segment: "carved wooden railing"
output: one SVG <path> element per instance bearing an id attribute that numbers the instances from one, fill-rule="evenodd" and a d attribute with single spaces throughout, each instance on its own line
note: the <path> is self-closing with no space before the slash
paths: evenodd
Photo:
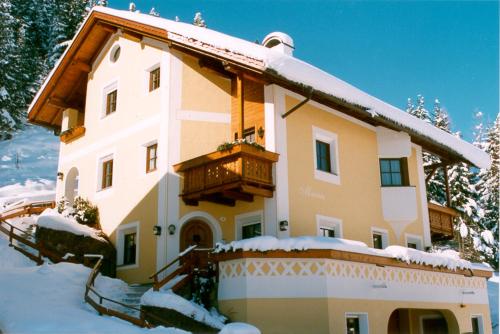
<path id="1" fill-rule="evenodd" d="M 278 154 L 260 149 L 248 144 L 242 143 L 233 146 L 226 150 L 213 152 L 181 163 L 174 166 L 175 171 L 183 174 L 184 178 L 183 185 L 182 197 L 186 204 L 197 205 L 198 200 L 205 200 L 233 205 L 235 200 L 252 201 L 254 195 L 265 197 L 272 197 L 274 189 L 272 170 L 273 163 L 278 162 Z"/>
<path id="2" fill-rule="evenodd" d="M 429 217 L 431 234 L 433 235 L 433 239 L 439 240 L 440 239 L 452 239 L 454 234 L 453 223 L 453 219 L 459 214 L 453 208 L 446 207 L 432 203 L 428 203 Z"/>
<path id="3" fill-rule="evenodd" d="M 14 206 L 4 211 L 0 212 L 0 218 L 5 220 L 26 215 L 39 214 L 48 208 L 55 208 L 55 201 L 40 201 L 38 202 L 34 202 L 24 205 L 22 204 L 18 206 Z"/>

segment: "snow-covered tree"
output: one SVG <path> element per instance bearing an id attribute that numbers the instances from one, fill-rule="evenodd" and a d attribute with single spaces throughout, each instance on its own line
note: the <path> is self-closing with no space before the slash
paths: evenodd
<path id="1" fill-rule="evenodd" d="M 47 0 L 43 1 L 33 0 L 0 0 L 0 37 L 2 41 L 0 45 L 0 140 L 9 139 L 13 131 L 22 127 L 26 116 L 27 107 L 46 76 L 67 46 L 81 22 L 92 6 L 106 3 L 102 0 Z"/>
<path id="2" fill-rule="evenodd" d="M 206 28 L 207 26 L 203 18 L 201 12 L 196 12 L 193 20 L 193 24 L 197 26 Z"/>
<path id="3" fill-rule="evenodd" d="M 430 115 L 428 111 L 425 107 L 425 97 L 419 94 L 417 96 L 417 105 L 415 106 L 411 103 L 411 99 L 408 99 L 407 112 L 424 121 L 430 123 L 431 121 Z"/>
<path id="4" fill-rule="evenodd" d="M 154 8 L 156 7 L 152 7 L 150 11 L 149 10 L 149 15 L 156 16 L 154 17 L 159 17 L 160 15 L 160 13 Z"/>

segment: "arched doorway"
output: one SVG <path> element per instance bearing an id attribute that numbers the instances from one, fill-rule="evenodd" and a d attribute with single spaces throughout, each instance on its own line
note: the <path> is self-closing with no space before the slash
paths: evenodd
<path id="1" fill-rule="evenodd" d="M 419 309 L 397 309 L 392 312 L 388 322 L 388 334 L 410 333 L 427 334 L 445 334 L 458 332 L 458 324 L 455 317 L 451 311 L 445 310 Z"/>
<path id="2" fill-rule="evenodd" d="M 79 173 L 77 168 L 73 166 L 69 171 L 66 177 L 65 188 L 65 198 L 69 203 L 69 205 L 73 205 L 75 199 L 78 195 L 79 179 Z"/>
<path id="3" fill-rule="evenodd" d="M 214 243 L 213 238 L 213 233 L 211 228 L 208 223 L 198 219 L 193 219 L 188 222 L 182 226 L 180 236 L 180 251 L 182 251 L 189 247 L 189 246 L 196 245 L 201 248 L 212 248 Z"/>

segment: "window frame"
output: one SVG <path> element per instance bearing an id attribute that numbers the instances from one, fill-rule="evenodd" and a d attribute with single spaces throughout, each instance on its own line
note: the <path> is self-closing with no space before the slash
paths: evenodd
<path id="1" fill-rule="evenodd" d="M 101 190 L 105 190 L 111 188 L 113 185 L 113 174 L 114 160 L 112 156 L 110 159 L 106 159 L 101 161 L 101 183 L 100 188 Z M 109 184 L 108 186 L 108 181 L 107 166 L 109 165 L 111 166 L 110 171 L 110 177 Z"/>
<path id="2" fill-rule="evenodd" d="M 137 232 L 125 233 L 124 231 L 123 238 L 123 247 L 124 251 L 123 258 L 123 265 L 125 266 L 129 265 L 133 265 L 136 263 L 137 247 Z M 128 261 L 127 257 L 132 256 L 132 253 L 129 254 L 127 246 L 127 237 L 133 235 L 134 248 L 133 261 Z"/>
<path id="3" fill-rule="evenodd" d="M 117 259 L 117 270 L 136 268 L 140 267 L 139 266 L 140 256 L 140 221 L 137 221 L 126 224 L 119 225 L 116 231 Z M 124 257 L 125 253 L 124 244 L 124 236 L 134 229 L 136 235 L 135 246 L 136 246 L 135 263 L 133 264 L 124 264 Z"/>
<path id="4" fill-rule="evenodd" d="M 406 187 L 410 186 L 409 180 L 408 167 L 408 159 L 405 157 L 401 158 L 379 158 L 379 167 L 380 181 L 381 187 Z M 399 161 L 399 171 L 401 182 L 401 184 L 396 184 L 392 183 L 392 175 L 398 173 L 390 171 L 388 172 L 382 172 L 382 161 L 389 161 L 389 167 L 391 170 L 391 161 Z M 382 174 L 391 174 L 391 184 L 384 184 Z"/>
<path id="5" fill-rule="evenodd" d="M 161 84 L 161 67 L 159 66 L 155 66 L 149 70 L 149 92 L 152 92 L 160 88 Z M 156 78 L 154 77 L 156 72 L 157 72 L 157 76 Z M 155 84 L 156 82 L 156 86 Z"/>
<path id="6" fill-rule="evenodd" d="M 481 314 L 472 314 L 471 317 L 471 326 L 472 324 L 472 319 L 478 319 L 478 334 L 484 334 L 484 324 L 483 315 Z M 474 334 L 474 332 L 471 333 Z"/>
<path id="7" fill-rule="evenodd" d="M 340 185 L 340 166 L 339 162 L 338 135 L 334 133 L 315 126 L 313 126 L 312 129 L 313 162 L 314 170 L 314 175 L 315 179 L 325 182 L 331 183 L 336 185 Z M 318 162 L 317 141 L 319 141 L 329 145 L 330 172 L 328 172 L 318 169 Z"/>
<path id="8" fill-rule="evenodd" d="M 240 214 L 235 216 L 235 234 L 236 240 L 242 240 L 243 234 L 243 226 L 246 226 L 255 224 L 260 223 L 261 227 L 261 236 L 265 235 L 265 230 L 264 217 L 263 210 L 259 210 Z"/>
<path id="9" fill-rule="evenodd" d="M 424 250 L 423 245 L 423 237 L 418 235 L 405 233 L 405 247 L 410 248 L 412 247 L 408 247 L 409 242 L 410 243 L 415 243 L 417 247 L 416 250 L 420 250 L 422 251 Z"/>
<path id="10" fill-rule="evenodd" d="M 320 236 L 324 236 L 323 233 L 322 229 L 326 229 L 333 230 L 335 233 L 335 238 L 343 238 L 343 235 L 342 220 L 334 217 L 326 216 L 318 214 L 316 214 L 317 235 Z"/>
<path id="11" fill-rule="evenodd" d="M 345 314 L 344 321 L 345 331 L 347 334 L 347 320 L 350 318 L 357 318 L 359 321 L 359 333 L 362 334 L 368 334 L 369 332 L 369 322 L 368 313 L 364 312 L 346 312 Z"/>
<path id="12" fill-rule="evenodd" d="M 146 147 L 146 173 L 150 173 L 156 171 L 158 166 L 157 167 L 158 159 L 158 146 L 157 142 L 153 142 L 155 143 L 148 144 Z M 151 157 L 151 153 L 153 146 L 155 154 L 154 158 Z M 151 168 L 150 164 L 151 160 L 154 160 L 154 168 Z"/>
<path id="13" fill-rule="evenodd" d="M 109 117 L 111 117 L 116 114 L 119 109 L 118 90 L 119 92 L 119 80 L 115 78 L 112 82 L 104 86 L 102 90 L 102 107 L 100 115 L 100 119 L 106 119 Z M 108 112 L 108 95 L 114 91 L 116 91 L 116 93 L 115 110 L 111 112 Z"/>
<path id="14" fill-rule="evenodd" d="M 371 230 L 371 236 L 372 248 L 377 249 L 379 249 L 375 247 L 373 236 L 374 234 L 378 234 L 381 235 L 382 239 L 381 238 L 382 244 L 382 248 L 380 249 L 384 249 L 389 246 L 389 235 L 388 230 L 380 228 L 374 227 L 372 227 Z"/>

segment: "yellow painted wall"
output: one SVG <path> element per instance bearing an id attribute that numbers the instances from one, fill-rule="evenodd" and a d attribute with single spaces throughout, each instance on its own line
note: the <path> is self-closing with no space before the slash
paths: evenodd
<path id="1" fill-rule="evenodd" d="M 488 305 L 471 304 L 461 307 L 457 304 L 439 303 L 429 303 L 402 301 L 380 301 L 348 299 L 318 298 L 282 299 L 271 298 L 267 299 L 226 300 L 218 302 L 221 312 L 229 317 L 231 321 L 247 322 L 256 326 L 264 333 L 283 334 L 290 334 L 313 333 L 317 334 L 328 333 L 346 333 L 346 322 L 345 317 L 346 313 L 368 313 L 369 332 L 373 334 L 386 334 L 391 313 L 397 309 L 411 309 L 409 313 L 409 319 L 411 326 L 411 330 L 408 334 L 420 334 L 419 323 L 421 315 L 438 314 L 443 315 L 447 321 L 450 333 L 466 333 L 472 331 L 471 320 L 471 315 L 482 314 L 485 325 L 485 333 L 490 334 L 492 329 L 487 327 L 490 322 Z"/>
<path id="2" fill-rule="evenodd" d="M 120 37 L 116 37 L 102 52 L 102 56 L 94 64 L 88 80 L 84 124 L 86 131 L 84 136 L 68 144 L 61 144 L 59 170 L 66 175 L 71 168 L 77 166 L 79 173 L 79 195 L 98 205 L 103 231 L 109 235 L 112 242 L 116 244 L 117 236 L 116 230 L 121 225 L 140 221 L 140 232 L 138 268 L 118 269 L 117 273 L 119 277 L 131 283 L 143 283 L 149 281 L 148 276 L 155 271 L 156 259 L 156 238 L 151 231 L 157 222 L 158 202 L 157 185 L 159 178 L 158 172 L 145 173 L 146 159 L 145 144 L 158 140 L 160 133 L 159 119 L 161 90 L 167 86 L 163 81 L 160 88 L 149 93 L 149 69 L 160 63 L 162 51 L 147 44 L 142 44 Z M 99 158 L 113 153 L 113 186 L 106 190 L 99 190 L 101 179 L 98 174 Z M 118 95 L 116 112 L 104 118 L 105 96 L 102 89 L 117 80 Z M 119 44 L 121 48 L 120 57 L 115 63 L 111 63 L 109 55 L 111 49 L 114 44 Z M 64 194 L 64 182 L 59 181 L 57 188 L 58 199 Z"/>
<path id="3" fill-rule="evenodd" d="M 363 241 L 371 247 L 372 243 L 371 228 L 376 227 L 389 230 L 389 244 L 404 244 L 404 233 L 398 241 L 391 227 L 383 218 L 377 140 L 376 132 L 370 129 L 311 105 L 307 104 L 286 118 L 287 134 L 289 194 L 290 208 L 290 231 L 292 236 L 313 235 L 317 234 L 316 214 L 342 219 L 343 238 Z M 338 134 L 338 149 L 340 177 L 339 185 L 315 179 L 314 172 L 313 132 L 313 126 Z M 416 151 L 412 148 L 412 156 L 408 159 L 410 184 L 417 187 L 418 219 L 407 227 L 405 232 L 422 236 L 423 232 L 416 160 Z M 286 111 L 301 102 L 286 95 Z"/>

